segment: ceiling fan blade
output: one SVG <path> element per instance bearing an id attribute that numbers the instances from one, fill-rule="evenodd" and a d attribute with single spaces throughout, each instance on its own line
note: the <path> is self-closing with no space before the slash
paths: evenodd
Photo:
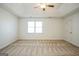
<path id="1" fill-rule="evenodd" d="M 40 8 L 38 7 L 33 7 L 36 8 Z"/>
<path id="2" fill-rule="evenodd" d="M 54 5 L 47 5 L 47 7 L 54 7 Z"/>

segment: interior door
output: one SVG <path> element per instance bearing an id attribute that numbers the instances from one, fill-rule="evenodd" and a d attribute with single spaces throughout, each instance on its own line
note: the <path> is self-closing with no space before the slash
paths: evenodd
<path id="1" fill-rule="evenodd" d="M 66 25 L 66 29 L 67 35 L 66 33 L 67 37 L 67 40 L 71 41 L 72 39 L 72 19 L 68 19 Z"/>

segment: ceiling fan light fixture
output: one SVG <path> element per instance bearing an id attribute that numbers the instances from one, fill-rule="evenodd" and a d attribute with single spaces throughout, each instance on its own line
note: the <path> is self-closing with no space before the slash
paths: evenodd
<path id="1" fill-rule="evenodd" d="M 39 6 L 42 8 L 46 8 L 46 6 L 47 5 L 43 4 Z"/>
<path id="2" fill-rule="evenodd" d="M 49 7 L 52 8 L 55 6 L 51 4 L 41 3 L 40 4 L 36 4 L 38 5 L 34 8 L 40 8 L 44 11 L 47 10 L 45 9 Z"/>

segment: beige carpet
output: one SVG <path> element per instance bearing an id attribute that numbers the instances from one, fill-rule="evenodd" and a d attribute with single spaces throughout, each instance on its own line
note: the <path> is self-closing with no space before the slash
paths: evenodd
<path id="1" fill-rule="evenodd" d="M 5 48 L 1 50 L 1 53 L 8 53 L 9 56 L 78 56 L 79 54 L 79 48 L 63 40 L 20 40 L 18 41 L 17 41 Z"/>

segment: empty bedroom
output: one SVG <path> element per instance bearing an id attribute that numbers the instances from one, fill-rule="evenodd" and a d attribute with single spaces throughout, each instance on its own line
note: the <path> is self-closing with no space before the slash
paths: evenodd
<path id="1" fill-rule="evenodd" d="M 79 56 L 79 3 L 0 3 L 0 56 Z"/>

